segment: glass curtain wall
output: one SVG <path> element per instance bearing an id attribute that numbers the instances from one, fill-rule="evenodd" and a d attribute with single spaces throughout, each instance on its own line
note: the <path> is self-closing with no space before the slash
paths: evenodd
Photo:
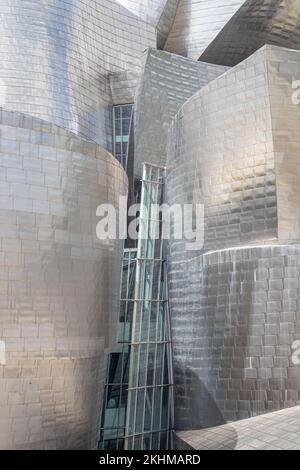
<path id="1" fill-rule="evenodd" d="M 165 259 L 162 235 L 162 226 L 161 215 L 157 208 L 163 201 L 164 194 L 165 168 L 152 165 L 144 164 L 142 184 L 140 220 L 136 272 L 136 282 L 133 315 L 128 397 L 125 444 L 126 449 L 156 450 L 172 448 L 172 439 L 173 415 L 172 411 L 173 395 L 170 334 Z"/>
<path id="2" fill-rule="evenodd" d="M 120 312 L 118 334 L 118 342 L 116 350 L 108 356 L 108 362 L 104 395 L 104 402 L 102 414 L 101 432 L 100 436 L 99 449 L 106 450 L 122 450 L 124 446 L 125 425 L 128 394 L 129 361 L 134 299 L 135 282 L 136 272 L 136 249 L 124 249 L 120 302 Z"/>
<path id="3" fill-rule="evenodd" d="M 114 154 L 125 170 L 127 172 L 128 154 L 128 146 L 130 129 L 133 109 L 133 104 L 128 104 L 126 105 L 119 105 L 113 107 L 114 139 Z"/>

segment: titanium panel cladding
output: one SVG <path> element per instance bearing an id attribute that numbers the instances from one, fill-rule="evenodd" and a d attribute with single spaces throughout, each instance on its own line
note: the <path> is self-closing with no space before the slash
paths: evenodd
<path id="1" fill-rule="evenodd" d="M 299 138 L 300 106 L 295 98 L 294 79 L 300 75 L 300 52 L 266 45 L 249 58 L 200 90 L 182 107 L 175 119 L 169 144 L 167 183 L 167 200 L 168 204 L 202 203 L 205 209 L 205 237 L 203 250 L 187 251 L 184 242 L 171 240 L 169 244 L 169 296 L 174 354 L 175 416 L 177 428 L 182 429 L 220 425 L 228 420 L 236 420 L 299 404 L 299 369 L 292 363 L 293 343 L 299 340 L 299 310 L 298 306 L 299 272 L 299 219 L 296 207 L 299 202 Z"/>
<path id="2" fill-rule="evenodd" d="M 300 404 L 300 367 L 293 362 L 294 345 L 300 338 L 299 290 L 300 270 L 300 245 L 286 245 L 220 250 L 196 258 L 188 264 L 189 280 L 180 291 L 176 291 L 176 298 L 185 299 L 171 312 L 174 361 L 175 402 L 175 429 L 206 428 Z"/>
<path id="3" fill-rule="evenodd" d="M 122 81 L 126 71 L 132 72 L 127 81 L 125 93 L 132 94 L 136 81 L 136 74 L 140 69 L 140 56 L 147 47 L 155 46 L 156 36 L 154 27 L 146 23 L 112 0 L 75 0 L 71 1 L 57 0 L 36 1 L 32 0 L 2 0 L 0 7 L 1 26 L 0 39 L 0 86 L 1 94 L 0 105 L 7 109 L 32 115 L 69 129 L 75 133 L 96 141 L 106 148 L 111 148 L 112 140 L 109 107 L 112 103 L 110 81 L 116 86 L 120 72 Z"/>
<path id="4" fill-rule="evenodd" d="M 298 213 L 295 206 L 299 203 L 299 187 L 296 182 L 299 174 L 298 154 L 300 147 L 299 129 L 300 117 L 300 106 L 292 102 L 294 78 L 300 76 L 300 52 L 266 45 L 242 63 L 228 71 L 195 94 L 181 109 L 174 120 L 169 140 L 166 197 L 170 204 L 184 204 L 192 201 L 204 204 L 205 208 L 204 252 L 233 246 L 277 241 L 287 242 L 300 240 Z M 174 240 L 175 251 L 178 255 L 184 242 Z"/>
<path id="5" fill-rule="evenodd" d="M 165 50 L 174 53 L 189 57 L 193 59 L 197 60 L 201 54 L 214 39 L 221 30 L 236 12 L 243 4 L 246 0 L 180 0 L 174 22 L 165 45 Z"/>
<path id="6" fill-rule="evenodd" d="M 96 236 L 96 207 L 102 203 L 110 203 L 118 208 L 118 197 L 127 193 L 127 179 L 124 171 L 113 157 L 95 144 L 82 140 L 70 132 L 35 118 L 1 110 L 0 115 L 1 148 L 0 169 L 0 262 L 1 266 L 0 333 L 0 449 L 88 449 L 97 447 L 106 351 L 114 345 L 119 301 L 120 274 L 123 246 L 120 240 L 100 241 Z"/>
<path id="7" fill-rule="evenodd" d="M 224 27 L 218 35 L 207 48 L 200 58 L 205 61 L 230 66 L 234 66 L 251 55 L 257 50 L 266 44 L 274 45 L 296 49 L 300 49 L 300 4 L 298 0 L 248 0 L 244 4 Z"/>
<path id="8" fill-rule="evenodd" d="M 196 62 L 189 59 L 165 52 L 149 49 L 145 54 L 143 61 L 143 70 L 139 80 L 136 92 L 134 130 L 135 128 L 135 175 L 142 176 L 143 162 L 147 162 L 159 165 L 165 165 L 167 156 L 167 140 L 171 122 L 182 105 L 199 89 L 226 71 L 226 67 L 212 65 L 201 62 Z"/>

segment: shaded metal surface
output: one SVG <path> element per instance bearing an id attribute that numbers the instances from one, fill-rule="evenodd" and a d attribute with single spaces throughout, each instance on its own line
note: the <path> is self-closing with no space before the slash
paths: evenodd
<path id="1" fill-rule="evenodd" d="M 175 408 L 176 427 L 180 429 L 212 426 L 294 405 L 299 404 L 299 369 L 291 363 L 293 341 L 299 340 L 299 219 L 296 207 L 299 202 L 299 141 L 300 106 L 292 102 L 292 81 L 300 72 L 300 52 L 267 45 L 242 63 L 230 70 L 197 92 L 181 109 L 175 119 L 169 146 L 166 193 L 168 204 L 200 203 L 205 205 L 205 237 L 203 250 L 187 251 L 184 241 L 171 240 L 169 244 L 169 294 L 174 354 Z M 257 249 L 246 245 L 260 245 Z"/>
<path id="2" fill-rule="evenodd" d="M 0 88 L 1 94 L 0 105 L 14 111 L 23 112 L 67 128 L 85 137 L 96 141 L 106 148 L 111 149 L 112 137 L 110 106 L 114 103 L 131 102 L 136 80 L 136 75 L 140 68 L 140 56 L 147 46 L 155 46 L 156 37 L 155 28 L 128 11 L 113 0 L 78 0 L 66 1 L 60 0 L 39 2 L 32 0 L 3 0 L 0 7 L 1 24 L 0 41 Z"/>
<path id="3" fill-rule="evenodd" d="M 167 39 L 165 46 L 165 50 L 171 52 L 192 58 L 197 60 L 201 54 L 214 39 L 221 30 L 236 12 L 243 4 L 246 0 L 180 0 L 173 25 Z"/>
<path id="4" fill-rule="evenodd" d="M 300 49 L 300 4 L 298 0 L 248 0 L 244 4 L 230 20 L 201 56 L 201 60 L 222 65 L 233 66 L 245 59 L 265 44 L 269 44 L 296 49 Z"/>
<path id="5" fill-rule="evenodd" d="M 96 447 L 98 437 L 106 350 L 114 345 L 119 301 L 120 272 L 123 246 L 120 240 L 99 241 L 96 236 L 96 207 L 102 203 L 112 203 L 117 209 L 119 195 L 125 195 L 127 190 L 127 178 L 119 163 L 107 152 L 95 144 L 82 140 L 70 132 L 38 119 L 12 112 L 0 110 L 0 169 L 1 191 L 0 198 L 0 261 L 1 265 L 0 338 L 4 353 L 1 357 L 0 374 L 0 449 L 75 449 Z"/>
<path id="6" fill-rule="evenodd" d="M 300 340 L 299 294 L 300 250 L 299 245 L 283 245 L 223 250 L 206 254 L 178 267 L 181 274 L 174 283 L 174 272 L 171 276 L 169 285 L 174 363 L 175 407 L 175 429 L 189 429 L 216 426 L 225 423 L 300 404 L 300 369 L 292 360 L 294 342 Z"/>
<path id="7" fill-rule="evenodd" d="M 182 105 L 199 89 L 227 70 L 227 68 L 195 61 L 162 51 L 150 49 L 145 53 L 143 61 L 143 70 L 138 83 L 135 100 L 135 119 L 134 123 L 135 139 L 135 150 L 134 154 L 135 176 L 142 176 L 143 161 L 161 165 L 165 165 L 167 156 L 167 142 L 169 130 L 172 120 Z"/>

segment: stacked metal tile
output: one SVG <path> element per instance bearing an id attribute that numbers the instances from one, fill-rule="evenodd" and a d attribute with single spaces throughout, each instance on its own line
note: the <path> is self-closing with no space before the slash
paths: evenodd
<path id="1" fill-rule="evenodd" d="M 299 135 L 300 109 L 295 79 L 300 76 L 300 52 L 267 45 L 244 61 L 201 89 L 181 108 L 174 121 L 170 137 L 166 191 L 168 204 L 204 204 L 204 244 L 202 248 L 188 244 L 183 240 L 171 240 L 169 246 L 169 292 L 174 358 L 175 404 L 176 429 L 182 429 L 213 426 L 300 404 L 300 368 L 293 360 L 293 352 L 300 339 L 300 318 L 299 289 L 300 274 L 299 159 L 300 139 Z"/>

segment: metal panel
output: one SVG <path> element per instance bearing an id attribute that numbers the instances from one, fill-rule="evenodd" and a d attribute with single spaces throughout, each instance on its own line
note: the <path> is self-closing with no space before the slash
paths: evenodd
<path id="1" fill-rule="evenodd" d="M 82 140 L 72 133 L 35 118 L 1 110 L 0 115 L 0 183 L 0 262 L 1 266 L 0 337 L 2 348 L 0 371 L 0 449 L 76 449 L 97 447 L 106 351 L 115 343 L 116 325 L 119 301 L 120 273 L 123 245 L 120 240 L 99 240 L 96 236 L 96 207 L 102 203 L 112 203 L 117 209 L 119 196 L 127 193 L 127 177 L 116 159 L 95 144 Z"/>
<path id="2" fill-rule="evenodd" d="M 201 54 L 213 40 L 230 19 L 243 4 L 246 0 L 180 0 L 174 22 L 165 45 L 165 50 L 171 52 L 192 58 L 197 60 Z"/>
<path id="3" fill-rule="evenodd" d="M 170 140 L 167 170 L 167 202 L 171 204 L 200 203 L 205 207 L 205 237 L 203 250 L 187 251 L 184 240 L 171 240 L 169 246 L 169 287 L 175 374 L 175 407 L 177 428 L 191 428 L 212 426 L 298 404 L 300 380 L 299 369 L 291 362 L 293 341 L 299 340 L 299 210 L 299 138 L 300 106 L 292 102 L 293 80 L 300 75 L 300 52 L 267 45 L 242 63 L 228 71 L 195 94 L 181 109 L 175 119 Z"/>
<path id="4" fill-rule="evenodd" d="M 196 91 L 227 70 L 227 68 L 195 61 L 165 52 L 149 49 L 144 56 L 144 67 L 137 88 L 135 102 L 135 155 L 135 175 L 142 176 L 143 161 L 165 166 L 167 153 L 167 141 L 169 129 L 173 118 L 181 107 Z"/>
<path id="5" fill-rule="evenodd" d="M 220 450 L 299 450 L 300 446 L 300 406 L 286 409 L 270 413 L 238 422 L 212 428 L 205 430 L 195 430 L 178 432 L 178 449 Z"/>
<path id="6" fill-rule="evenodd" d="M 300 369 L 292 363 L 293 343 L 300 339 L 299 295 L 300 246 L 285 245 L 221 250 L 206 254 L 178 267 L 183 273 L 180 289 L 171 279 L 169 286 L 171 302 L 171 318 L 174 360 L 175 405 L 175 429 L 205 428 L 300 404 Z"/>
<path id="7" fill-rule="evenodd" d="M 300 119 L 300 107 L 292 102 L 294 76 L 300 75 L 300 53 L 271 46 L 266 46 L 242 63 L 230 70 L 198 92 L 184 105 L 175 118 L 170 138 L 166 195 L 168 202 L 184 204 L 193 201 L 205 205 L 205 228 L 204 251 L 238 245 L 268 242 L 279 239 L 286 242 L 299 240 L 299 218 L 295 210 L 299 203 L 298 168 L 297 153 L 300 147 L 299 134 L 297 130 Z M 185 245 L 184 241 L 173 242 L 178 245 L 177 254 Z"/>
<path id="8" fill-rule="evenodd" d="M 265 44 L 269 44 L 296 49 L 300 49 L 300 4 L 298 0 L 247 0 L 207 48 L 201 56 L 201 60 L 228 66 L 233 66 L 245 59 Z"/>
<path id="9" fill-rule="evenodd" d="M 3 0 L 0 6 L 1 23 L 0 44 L 0 73 L 1 97 L 0 104 L 8 109 L 29 114 L 67 128 L 76 133 L 96 141 L 109 150 L 112 144 L 111 119 L 109 108 L 112 103 L 112 98 L 110 85 L 113 84 L 114 94 L 119 80 L 123 82 L 123 92 L 126 96 L 126 102 L 131 101 L 136 79 L 136 74 L 140 69 L 140 56 L 147 46 L 155 46 L 155 28 L 140 19 L 113 0 L 75 0 L 69 1 L 59 0 L 38 2 L 33 0 Z M 129 73 L 124 90 L 124 74 L 127 70 Z M 118 91 L 118 101 L 121 95 Z"/>

